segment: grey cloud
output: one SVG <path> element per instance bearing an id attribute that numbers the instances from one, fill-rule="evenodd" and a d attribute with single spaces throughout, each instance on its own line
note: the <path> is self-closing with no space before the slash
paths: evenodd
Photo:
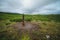
<path id="1" fill-rule="evenodd" d="M 60 0 L 32 0 L 34 1 L 34 5 L 30 7 L 26 8 L 27 7 L 22 6 L 21 1 L 23 0 L 0 0 L 0 11 L 6 11 L 15 12 L 19 12 L 19 11 L 23 13 L 23 12 L 26 13 L 32 13 L 36 11 L 37 9 L 37 11 L 46 5 L 48 5 L 57 1 L 60 1 Z M 49 10 L 50 10 L 50 9 L 49 8 Z"/>
<path id="2" fill-rule="evenodd" d="M 33 13 L 37 13 L 46 14 L 51 14 L 51 13 L 55 14 L 59 13 L 60 15 L 60 4 L 59 6 L 60 2 L 58 1 L 55 2 L 51 4 L 47 5 L 46 5 L 38 9 L 38 12 L 37 10 Z"/>

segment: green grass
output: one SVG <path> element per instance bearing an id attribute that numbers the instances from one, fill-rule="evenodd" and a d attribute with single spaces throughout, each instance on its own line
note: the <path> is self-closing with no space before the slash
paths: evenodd
<path id="1" fill-rule="evenodd" d="M 28 21 L 33 23 L 37 23 L 39 26 L 39 30 L 35 31 L 33 30 L 32 34 L 30 36 L 29 33 L 23 34 L 25 33 L 19 33 L 20 29 L 18 32 L 18 30 L 13 28 L 14 27 L 12 27 L 8 25 L 12 25 L 16 23 L 17 22 L 21 22 L 22 20 L 22 14 L 12 13 L 8 13 L 0 12 L 0 40 L 47 40 L 46 35 L 50 35 L 51 39 L 50 37 L 50 40 L 60 40 L 60 14 L 56 14 L 52 15 L 54 14 L 48 15 L 25 15 L 25 21 Z"/>

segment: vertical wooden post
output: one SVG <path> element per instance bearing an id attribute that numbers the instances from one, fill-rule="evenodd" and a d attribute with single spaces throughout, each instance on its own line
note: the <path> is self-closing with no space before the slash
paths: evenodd
<path id="1" fill-rule="evenodd" d="M 22 25 L 24 26 L 25 25 L 24 20 L 24 14 L 23 12 L 22 18 L 23 22 Z"/>

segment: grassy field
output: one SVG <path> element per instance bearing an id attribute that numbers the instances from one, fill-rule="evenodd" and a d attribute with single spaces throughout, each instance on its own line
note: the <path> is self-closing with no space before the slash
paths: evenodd
<path id="1" fill-rule="evenodd" d="M 21 22 L 22 20 L 22 14 L 12 13 L 6 13 L 0 12 L 0 40 L 55 40 L 60 40 L 60 14 L 56 14 L 44 15 L 27 15 L 26 13 L 25 17 L 25 21 L 32 22 L 30 23 L 35 23 L 39 25 L 38 28 L 39 26 L 39 30 L 35 31 L 32 31 L 32 34 L 29 34 L 27 31 L 24 35 L 24 33 L 19 33 L 20 30 L 17 30 L 15 29 L 11 26 L 8 25 L 12 25 L 18 23 L 16 22 Z M 46 36 L 50 36 L 50 38 L 48 39 L 47 38 Z"/>

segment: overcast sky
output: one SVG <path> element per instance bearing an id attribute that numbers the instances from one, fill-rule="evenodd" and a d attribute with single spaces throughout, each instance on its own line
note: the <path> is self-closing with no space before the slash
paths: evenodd
<path id="1" fill-rule="evenodd" d="M 60 0 L 0 0 L 0 12 L 13 12 L 20 13 L 24 13 L 37 14 L 60 14 Z"/>

